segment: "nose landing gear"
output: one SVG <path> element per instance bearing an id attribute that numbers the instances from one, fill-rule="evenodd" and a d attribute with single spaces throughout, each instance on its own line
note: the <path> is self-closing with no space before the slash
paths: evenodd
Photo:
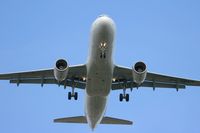
<path id="1" fill-rule="evenodd" d="M 103 52 L 100 53 L 100 57 L 101 59 L 104 58 L 105 59 L 106 58 L 106 54 Z"/>
<path id="2" fill-rule="evenodd" d="M 101 59 L 105 59 L 106 57 L 106 52 L 105 52 L 107 47 L 107 43 L 105 42 L 101 42 L 99 47 L 101 52 L 100 53 L 100 57 Z"/>

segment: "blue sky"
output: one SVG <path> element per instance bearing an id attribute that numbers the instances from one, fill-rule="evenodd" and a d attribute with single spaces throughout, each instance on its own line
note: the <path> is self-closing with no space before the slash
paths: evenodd
<path id="1" fill-rule="evenodd" d="M 115 21 L 117 29 L 115 45 L 114 63 L 130 67 L 136 62 L 142 60 L 147 64 L 149 71 L 190 78 L 200 79 L 200 63 L 199 59 L 200 39 L 200 2 L 197 0 L 154 0 L 150 1 L 146 0 L 110 1 L 104 0 L 100 1 L 88 0 L 81 1 L 75 0 L 71 1 L 59 0 L 55 1 L 51 0 L 0 0 L 0 72 L 2 73 L 54 67 L 55 61 L 60 58 L 65 58 L 71 65 L 85 63 L 88 55 L 88 51 L 90 30 L 91 23 L 101 14 L 107 14 Z M 116 117 L 128 119 L 134 121 L 134 126 L 121 126 L 99 125 L 95 131 L 97 133 L 103 132 L 150 133 L 160 132 L 165 133 L 200 133 L 200 87 L 186 87 L 188 89 L 177 92 L 171 89 L 158 89 L 154 92 L 149 88 L 141 88 L 130 93 L 131 98 L 129 103 L 119 103 L 118 96 L 121 91 L 111 92 L 107 109 L 106 115 Z M 80 133 L 91 132 L 90 128 L 86 125 L 66 124 L 56 124 L 52 122 L 54 118 L 83 115 L 84 103 L 84 92 L 79 89 L 79 101 L 67 101 L 67 93 L 70 89 L 64 89 L 55 85 L 46 85 L 42 88 L 38 85 L 22 85 L 18 87 L 5 81 L 0 81 L 0 132 L 32 133 L 39 132 L 60 133 L 69 132 Z"/>

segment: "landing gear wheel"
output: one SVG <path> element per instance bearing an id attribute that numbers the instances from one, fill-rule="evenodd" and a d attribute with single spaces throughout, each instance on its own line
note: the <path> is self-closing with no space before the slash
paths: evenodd
<path id="1" fill-rule="evenodd" d="M 102 54 L 100 54 L 100 58 L 102 58 Z"/>
<path id="2" fill-rule="evenodd" d="M 119 101 L 122 102 L 123 98 L 123 94 L 120 94 L 119 97 Z"/>
<path id="3" fill-rule="evenodd" d="M 105 60 L 106 57 L 105 52 L 103 56 Z"/>
<path id="4" fill-rule="evenodd" d="M 78 93 L 76 91 L 74 94 L 74 99 L 77 100 L 78 98 Z"/>
<path id="5" fill-rule="evenodd" d="M 100 58 L 103 59 L 101 58 L 105 59 L 106 58 L 106 54 L 104 53 L 100 53 Z"/>
<path id="6" fill-rule="evenodd" d="M 129 94 L 126 94 L 125 98 L 127 103 L 129 100 Z"/>
<path id="7" fill-rule="evenodd" d="M 68 100 L 71 100 L 72 94 L 71 92 L 68 92 Z"/>

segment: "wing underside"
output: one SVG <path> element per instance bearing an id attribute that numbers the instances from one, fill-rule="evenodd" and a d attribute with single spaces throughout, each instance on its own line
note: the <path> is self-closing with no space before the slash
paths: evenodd
<path id="1" fill-rule="evenodd" d="M 0 80 L 9 80 L 11 84 L 12 83 L 19 85 L 20 84 L 39 84 L 42 86 L 45 84 L 54 84 L 64 86 L 64 88 L 69 87 L 73 87 L 83 89 L 85 89 L 86 85 L 86 81 L 82 79 L 84 78 L 82 77 L 86 77 L 87 72 L 86 65 L 77 65 L 75 66 L 70 66 L 67 78 L 63 81 L 62 82 L 58 82 L 55 78 L 53 73 L 53 69 L 49 69 L 33 71 L 24 72 L 12 73 L 4 74 L 0 74 Z M 138 86 L 137 84 L 133 82 L 132 69 L 124 67 L 119 66 L 115 66 L 114 70 L 113 77 L 116 80 L 112 82 L 112 90 L 126 89 L 128 88 L 149 87 L 154 88 L 152 89 L 159 88 L 164 88 L 181 89 L 185 89 L 186 86 L 200 86 L 200 81 L 182 78 L 170 76 L 159 74 L 148 72 L 145 80 L 142 84 Z"/>
<path id="2" fill-rule="evenodd" d="M 11 82 L 9 83 L 14 83 L 18 85 L 21 84 L 41 84 L 42 87 L 45 84 L 55 84 L 64 86 L 65 88 L 68 86 L 83 89 L 85 89 L 85 82 L 82 77 L 86 77 L 86 65 L 77 65 L 75 66 L 70 66 L 69 69 L 67 77 L 64 81 L 60 82 L 57 81 L 54 76 L 54 69 L 48 69 L 33 71 L 21 72 L 4 74 L 0 74 L 0 80 L 8 80 Z"/>
<path id="3" fill-rule="evenodd" d="M 154 89 L 157 88 L 168 88 L 179 89 L 183 89 L 187 86 L 200 86 L 200 81 L 176 77 L 159 74 L 148 72 L 146 78 L 144 82 L 138 86 L 137 84 L 133 82 L 132 69 L 124 67 L 119 66 L 115 66 L 114 71 L 113 77 L 115 80 L 115 82 L 113 82 L 112 89 L 114 90 L 130 88 L 146 87 L 150 87 Z"/>

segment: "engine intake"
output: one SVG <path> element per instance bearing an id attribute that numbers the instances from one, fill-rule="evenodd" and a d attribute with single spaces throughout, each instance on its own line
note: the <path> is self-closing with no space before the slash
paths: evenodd
<path id="1" fill-rule="evenodd" d="M 133 73 L 133 81 L 139 85 L 139 84 L 143 83 L 146 77 L 147 69 L 145 68 L 147 68 L 145 63 L 141 62 L 137 62 L 132 68 L 133 70 L 132 75 Z"/>
<path id="2" fill-rule="evenodd" d="M 54 75 L 56 80 L 60 82 L 66 79 L 68 72 L 68 65 L 67 61 L 64 60 L 64 59 L 60 59 L 56 61 L 56 64 L 54 70 Z"/>

